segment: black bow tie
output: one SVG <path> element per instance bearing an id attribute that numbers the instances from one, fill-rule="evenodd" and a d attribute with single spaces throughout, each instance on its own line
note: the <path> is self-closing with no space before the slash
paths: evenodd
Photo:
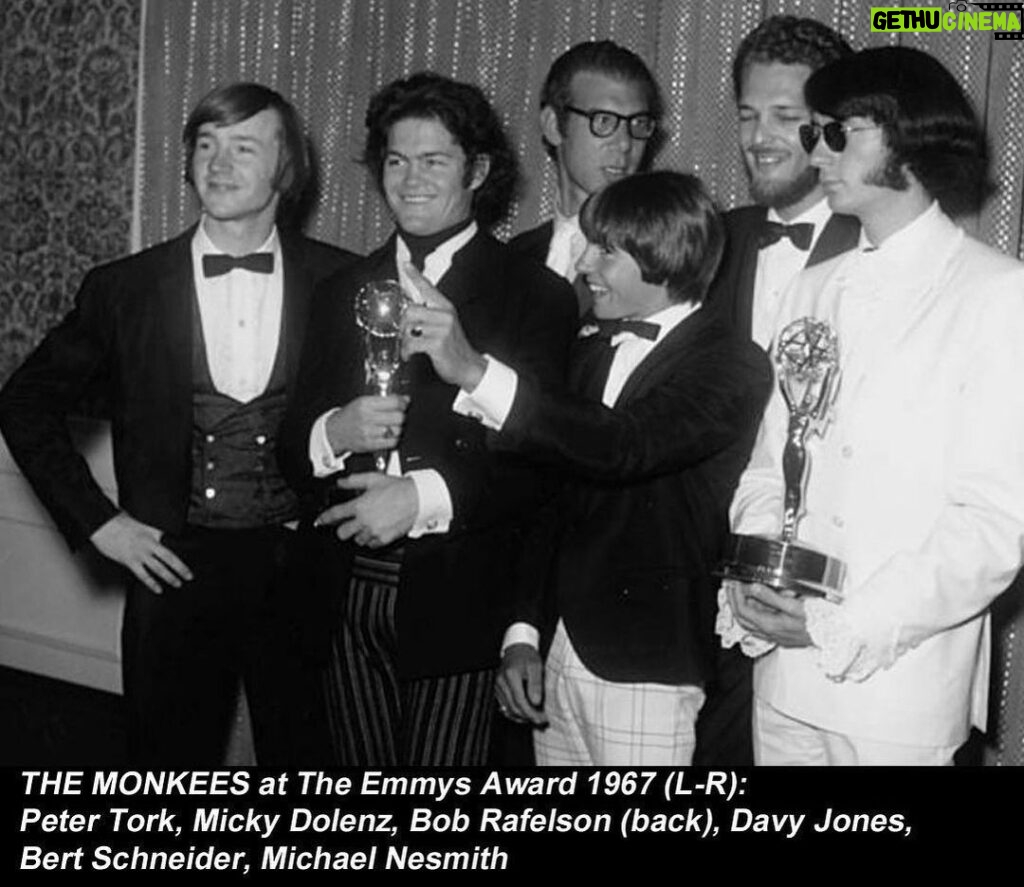
<path id="1" fill-rule="evenodd" d="M 274 256 L 270 251 L 239 256 L 232 256 L 224 254 L 210 254 L 202 256 L 203 273 L 205 277 L 216 277 L 227 273 L 236 267 L 256 273 L 272 273 L 274 266 Z"/>
<path id="2" fill-rule="evenodd" d="M 765 248 L 774 244 L 784 237 L 788 237 L 795 247 L 803 251 L 809 250 L 814 235 L 814 225 L 810 223 L 803 223 L 788 225 L 773 221 L 766 221 L 759 237 L 759 248 Z"/>
<path id="3" fill-rule="evenodd" d="M 596 336 L 609 340 L 618 334 L 627 333 L 652 341 L 656 340 L 661 329 L 658 324 L 640 320 L 622 319 L 615 319 L 611 320 L 596 320 Z"/>

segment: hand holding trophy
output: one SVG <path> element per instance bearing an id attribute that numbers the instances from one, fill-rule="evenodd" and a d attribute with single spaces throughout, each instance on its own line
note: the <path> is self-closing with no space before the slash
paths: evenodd
<path id="1" fill-rule="evenodd" d="M 401 366 L 401 346 L 400 329 L 405 310 L 410 301 L 399 282 L 394 280 L 368 282 L 357 293 L 354 306 L 357 325 L 364 331 L 364 359 L 367 383 L 376 395 L 385 396 L 395 393 Z M 388 452 L 380 451 L 375 454 L 375 463 L 377 470 L 383 472 L 387 468 Z"/>
<path id="2" fill-rule="evenodd" d="M 821 596 L 834 601 L 840 601 L 846 566 L 841 561 L 795 542 L 798 521 L 802 515 L 803 494 L 807 473 L 806 437 L 812 433 L 823 435 L 827 428 L 830 412 L 839 383 L 839 355 L 836 333 L 826 322 L 806 317 L 791 322 L 779 334 L 775 350 L 775 364 L 781 392 L 789 411 L 788 433 L 783 453 L 784 504 L 782 530 L 779 538 L 748 535 L 731 536 L 727 555 L 715 573 L 723 578 L 748 583 L 759 583 L 798 595 Z"/>

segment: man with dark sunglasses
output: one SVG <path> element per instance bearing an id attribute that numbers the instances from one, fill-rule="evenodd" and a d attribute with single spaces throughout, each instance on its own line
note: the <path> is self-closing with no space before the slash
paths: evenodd
<path id="1" fill-rule="evenodd" d="M 810 73 L 851 51 L 844 39 L 817 20 L 773 15 L 748 34 L 738 48 L 732 67 L 740 142 L 754 205 L 737 208 L 725 214 L 727 247 L 708 301 L 741 333 L 768 349 L 775 332 L 775 317 L 783 292 L 803 268 L 812 266 L 856 245 L 858 225 L 855 219 L 834 215 L 826 202 L 817 175 L 799 138 L 799 127 L 811 119 L 802 91 Z M 711 766 L 751 765 L 752 759 L 750 718 L 752 694 L 750 661 L 735 650 L 722 650 L 717 682 L 708 687 L 708 699 L 698 725 L 698 745 L 695 762 Z"/>
<path id="2" fill-rule="evenodd" d="M 663 106 L 657 84 L 644 62 L 633 52 L 609 40 L 578 43 L 553 62 L 541 92 L 540 126 L 548 153 L 556 163 L 558 191 L 554 218 L 513 238 L 512 248 L 541 262 L 570 281 L 575 281 L 581 316 L 588 311 L 593 300 L 582 278 L 577 279 L 576 264 L 586 245 L 579 227 L 578 211 L 588 196 L 608 184 L 635 172 L 651 159 Z"/>
<path id="3" fill-rule="evenodd" d="M 754 750 L 758 764 L 947 765 L 973 725 L 984 729 L 989 663 L 988 607 L 1020 570 L 1024 542 L 1024 390 L 1020 385 L 1017 352 L 1024 335 L 1024 265 L 972 239 L 951 218 L 979 212 L 990 189 L 985 135 L 958 81 L 932 56 L 906 47 L 868 49 L 819 70 L 807 81 L 806 98 L 815 115 L 800 131 L 832 210 L 857 216 L 863 228 L 858 248 L 803 273 L 785 298 L 779 324 L 805 316 L 826 322 L 837 332 L 841 380 L 828 431 L 808 442 L 810 463 L 800 541 L 843 560 L 848 570 L 840 601 L 787 596 L 760 584 L 728 582 L 720 595 L 719 630 L 725 643 L 739 643 L 754 660 Z M 736 533 L 777 534 L 782 513 L 782 454 L 790 414 L 777 391 L 766 411 L 757 444 L 732 504 L 732 526 Z"/>

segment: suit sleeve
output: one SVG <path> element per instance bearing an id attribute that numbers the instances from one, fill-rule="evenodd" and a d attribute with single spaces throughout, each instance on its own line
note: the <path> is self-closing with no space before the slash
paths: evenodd
<path id="1" fill-rule="evenodd" d="M 581 477 L 627 483 L 671 473 L 699 463 L 734 445 L 755 427 L 770 389 L 771 373 L 766 356 L 754 345 L 722 339 L 710 346 L 694 346 L 694 352 L 648 392 L 616 408 L 570 396 L 542 391 L 532 379 L 521 377 L 504 430 L 523 449 Z"/>
<path id="2" fill-rule="evenodd" d="M 88 273 L 76 299 L 75 307 L 16 371 L 0 393 L 0 429 L 17 464 L 71 546 L 76 548 L 87 542 L 92 533 L 119 511 L 96 483 L 84 458 L 75 450 L 67 423 L 68 414 L 77 406 L 85 392 L 109 373 L 115 327 L 113 308 L 118 283 L 108 271 L 98 269 Z"/>
<path id="3" fill-rule="evenodd" d="M 350 289 L 345 285 L 343 276 L 335 276 L 318 285 L 314 293 L 294 388 L 279 433 L 278 460 L 286 480 L 301 495 L 310 495 L 317 487 L 309 457 L 309 438 L 314 422 L 329 409 L 344 405 L 360 393 L 354 390 L 352 381 L 361 353 L 353 323 L 343 314 L 351 309 Z"/>
<path id="4" fill-rule="evenodd" d="M 508 447 L 492 432 L 482 433 L 475 420 L 453 415 L 453 420 L 468 430 L 465 437 L 482 442 L 474 458 L 460 458 L 457 451 L 436 465 L 448 487 L 453 503 L 452 531 L 478 529 L 530 514 L 552 495 L 557 483 L 556 477 L 550 470 Z M 555 392 L 564 390 L 568 356 L 577 323 L 576 299 L 571 287 L 562 279 L 533 262 L 524 262 L 515 270 L 522 299 L 514 333 L 495 356 L 512 367 L 539 390 Z"/>

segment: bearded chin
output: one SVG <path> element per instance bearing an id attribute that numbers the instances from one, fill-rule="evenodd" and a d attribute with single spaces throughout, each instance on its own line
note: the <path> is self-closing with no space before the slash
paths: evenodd
<path id="1" fill-rule="evenodd" d="M 815 189 L 818 183 L 818 170 L 813 167 L 807 167 L 796 178 L 785 181 L 759 180 L 751 177 L 749 183 L 750 195 L 756 204 L 778 210 L 797 204 Z"/>

